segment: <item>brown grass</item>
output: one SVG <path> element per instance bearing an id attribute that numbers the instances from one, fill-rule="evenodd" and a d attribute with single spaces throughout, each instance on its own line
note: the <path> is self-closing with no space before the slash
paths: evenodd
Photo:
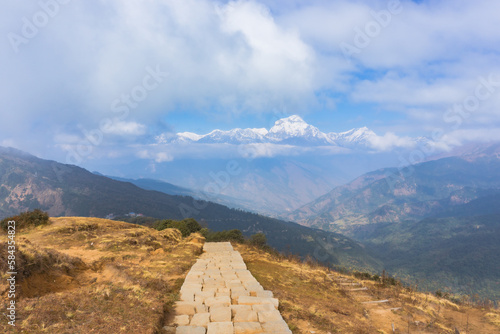
<path id="1" fill-rule="evenodd" d="M 177 297 L 186 273 L 196 261 L 204 241 L 203 237 L 196 235 L 183 239 L 179 231 L 173 229 L 158 231 L 137 225 L 100 219 L 99 218 L 53 218 L 50 224 L 22 232 L 17 235 L 18 248 L 17 255 L 19 265 L 17 307 L 17 327 L 13 330 L 5 320 L 0 322 L 0 333 L 161 333 L 161 328 L 172 320 L 171 307 Z M 458 328 L 463 334 L 468 327 L 469 333 L 496 334 L 500 333 L 500 316 L 498 311 L 454 304 L 448 300 L 397 286 L 385 286 L 373 281 L 357 279 L 351 276 L 334 272 L 313 262 L 303 263 L 296 259 L 269 253 L 247 245 L 234 245 L 241 253 L 251 272 L 267 290 L 271 290 L 280 301 L 280 311 L 295 334 L 300 333 L 392 333 L 391 323 L 395 325 L 397 333 L 406 333 L 409 325 L 410 333 L 446 333 Z M 352 287 L 339 284 L 340 280 L 362 283 L 369 291 L 353 292 L 347 290 Z M 1 307 L 5 309 L 7 281 L 3 277 L 0 283 Z M 0 266 L 5 264 L 5 239 L 0 239 Z M 388 298 L 390 303 L 370 305 L 360 302 Z"/>
<path id="2" fill-rule="evenodd" d="M 4 320 L 0 324 L 0 332 L 40 333 L 157 333 L 169 320 L 172 303 L 176 300 L 185 275 L 200 253 L 203 239 L 200 235 L 183 240 L 178 230 L 170 229 L 160 232 L 146 227 L 101 219 L 69 217 L 51 219 L 52 224 L 17 234 L 18 249 L 16 254 L 20 270 L 17 279 L 18 287 L 16 300 L 17 312 L 17 325 L 14 331 Z M 2 278 L 2 307 L 6 306 L 6 286 Z M 5 245 L 1 244 L 0 254 L 4 260 Z"/>
<path id="3" fill-rule="evenodd" d="M 280 299 L 280 310 L 294 334 L 315 332 L 320 333 L 392 333 L 392 324 L 394 324 L 397 333 L 407 333 L 409 328 L 411 333 L 454 333 L 456 328 L 465 333 L 468 318 L 469 333 L 498 334 L 500 317 L 496 311 L 454 304 L 446 299 L 408 289 L 401 286 L 383 285 L 374 281 L 357 279 L 353 276 L 337 273 L 315 263 L 304 263 L 292 258 L 287 258 L 264 252 L 260 249 L 244 245 L 237 245 L 249 269 L 265 288 L 273 291 L 276 297 Z M 359 286 L 340 285 L 340 282 L 360 283 L 370 290 L 353 292 L 348 290 Z M 376 304 L 361 304 L 365 301 L 374 301 L 388 299 L 390 303 Z"/>
<path id="4" fill-rule="evenodd" d="M 486 313 L 485 316 L 488 321 L 497 327 L 498 327 L 500 333 L 500 314 L 499 312 L 495 312 L 491 311 L 493 312 Z"/>
<path id="5" fill-rule="evenodd" d="M 238 245 L 236 250 L 240 251 L 249 269 L 256 278 L 266 289 L 271 290 L 280 301 L 280 309 L 285 319 L 294 333 L 309 333 L 313 330 L 317 333 L 376 333 L 368 318 L 365 317 L 363 307 L 337 286 L 327 275 L 331 274 L 326 268 L 312 264 L 306 264 L 290 259 L 283 259 L 263 252 L 258 249 L 247 246 Z"/>

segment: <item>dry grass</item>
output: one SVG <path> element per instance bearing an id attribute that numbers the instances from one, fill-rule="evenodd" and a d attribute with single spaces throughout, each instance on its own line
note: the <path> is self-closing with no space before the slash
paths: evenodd
<path id="1" fill-rule="evenodd" d="M 17 321 L 17 333 L 161 333 L 160 328 L 171 321 L 171 306 L 176 299 L 186 273 L 195 262 L 204 240 L 199 234 L 183 239 L 178 230 L 165 230 L 161 232 L 137 225 L 94 218 L 59 218 L 51 220 L 51 224 L 17 234 L 19 264 L 23 269 L 18 276 Z M 500 316 L 498 311 L 454 304 L 445 299 L 417 292 L 398 286 L 383 286 L 373 281 L 360 281 L 353 277 L 332 272 L 311 262 L 306 264 L 291 258 L 287 259 L 246 245 L 234 245 L 241 253 L 250 270 L 266 289 L 271 290 L 280 301 L 280 309 L 294 333 L 392 333 L 391 323 L 395 323 L 396 333 L 406 333 L 409 324 L 411 333 L 447 333 L 457 328 L 464 333 L 467 327 L 470 333 L 495 334 L 500 333 Z M 341 278 L 361 283 L 370 289 L 366 292 L 349 292 L 347 287 L 331 279 Z M 2 300 L 1 307 L 5 309 L 6 293 L 6 282 L 3 276 L 0 286 Z M 361 304 L 362 301 L 388 299 L 390 303 L 373 305 Z M 0 333 L 16 332 L 3 320 L 0 324 Z M 2 266 L 6 255 L 4 240 L 0 239 Z"/>
<path id="2" fill-rule="evenodd" d="M 309 333 L 313 330 L 317 333 L 374 333 L 378 332 L 371 325 L 369 320 L 364 314 L 364 309 L 359 303 L 355 303 L 353 299 L 329 279 L 327 275 L 331 274 L 326 268 L 310 265 L 287 259 L 282 259 L 247 246 L 238 245 L 236 250 L 240 251 L 249 269 L 265 289 L 272 290 L 274 294 L 280 301 L 280 309 L 285 319 L 294 333 Z"/>
<path id="3" fill-rule="evenodd" d="M 200 253 L 203 239 L 200 235 L 183 240 L 179 231 L 171 229 L 159 232 L 149 228 L 131 224 L 100 219 L 71 217 L 52 219 L 52 224 L 27 231 L 17 235 L 18 247 L 17 255 L 19 266 L 23 268 L 17 278 L 19 286 L 17 300 L 17 332 L 21 333 L 158 333 L 170 315 L 171 306 L 176 299 L 184 277 Z M 15 332 L 4 320 L 0 325 L 0 332 Z M 3 279 L 1 285 L 3 308 L 6 300 L 6 286 Z M 2 245 L 1 253 L 7 248 Z"/>
<path id="4" fill-rule="evenodd" d="M 494 325 L 498 327 L 500 333 L 500 313 L 498 312 L 488 312 L 490 313 L 486 313 L 485 316 L 488 320 L 490 322 Z"/>
<path id="5" fill-rule="evenodd" d="M 465 333 L 465 329 L 469 327 L 469 333 L 499 334 L 498 325 L 500 318 L 497 312 L 459 305 L 433 295 L 413 291 L 400 286 L 386 286 L 370 280 L 359 280 L 352 276 L 331 272 L 326 268 L 310 263 L 305 263 L 269 254 L 259 249 L 243 245 L 237 245 L 249 269 L 265 288 L 273 291 L 276 297 L 280 299 L 280 310 L 294 334 L 315 332 L 320 333 L 392 333 L 392 324 L 394 324 L 397 333 L 407 333 L 409 327 L 411 333 L 454 333 L 456 328 Z M 352 292 L 347 290 L 357 286 L 339 285 L 340 281 L 360 283 L 370 290 Z M 361 304 L 365 301 L 383 300 L 388 299 L 390 303 L 376 304 Z M 337 282 L 333 281 L 328 277 L 336 278 Z"/>

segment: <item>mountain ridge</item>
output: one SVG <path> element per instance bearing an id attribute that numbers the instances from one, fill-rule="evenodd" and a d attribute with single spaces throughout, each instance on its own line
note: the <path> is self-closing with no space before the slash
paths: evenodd
<path id="1" fill-rule="evenodd" d="M 329 255 L 324 260 L 332 265 L 350 265 L 361 268 L 378 268 L 381 264 L 369 255 L 359 243 L 339 234 L 308 228 L 292 222 L 288 222 L 240 210 L 231 209 L 222 205 L 186 196 L 175 196 L 156 191 L 142 189 L 131 183 L 113 180 L 104 176 L 96 175 L 82 168 L 41 159 L 20 153 L 12 154 L 7 150 L 0 150 L 0 217 L 4 218 L 21 212 L 38 208 L 48 212 L 53 216 L 72 216 L 105 217 L 110 214 L 121 215 L 132 212 L 159 219 L 182 219 L 191 217 L 203 222 L 210 228 L 216 231 L 232 229 L 240 229 L 247 236 L 261 232 L 266 234 L 269 244 L 281 251 L 287 251 L 304 256 L 314 256 L 315 252 Z"/>
<path id="2" fill-rule="evenodd" d="M 156 137 L 157 143 L 196 143 L 219 144 L 223 143 L 234 144 L 250 144 L 255 143 L 286 144 L 304 146 L 304 145 L 327 146 L 336 146 L 349 148 L 353 148 L 357 147 L 367 149 L 373 148 L 373 141 L 377 136 L 374 132 L 366 127 L 352 129 L 348 131 L 337 133 L 325 133 L 321 131 L 316 127 L 307 123 L 299 115 L 293 115 L 288 117 L 277 120 L 274 125 L 268 130 L 264 128 L 248 128 L 244 129 L 238 128 L 226 131 L 216 129 L 204 135 L 188 132 L 184 132 L 173 134 L 164 134 Z"/>
<path id="3" fill-rule="evenodd" d="M 494 157 L 486 158 L 481 155 L 473 159 L 471 155 L 467 155 L 468 159 L 461 157 L 448 157 L 421 163 L 413 166 L 411 173 L 403 174 L 400 170 L 393 168 L 382 169 L 365 174 L 345 185 L 337 187 L 328 193 L 292 212 L 286 218 L 311 226 L 320 227 L 327 230 L 342 231 L 349 234 L 348 229 L 352 228 L 352 224 L 367 224 L 381 222 L 399 222 L 409 218 L 421 219 L 429 215 L 438 213 L 444 206 L 451 205 L 463 204 L 480 197 L 500 191 L 500 159 Z"/>
<path id="4" fill-rule="evenodd" d="M 397 168 L 381 169 L 363 175 L 348 184 L 340 186 L 290 214 L 286 218 L 311 226 L 344 234 L 367 245 L 383 261 L 385 268 L 408 284 L 417 284 L 428 291 L 447 289 L 465 294 L 478 293 L 481 297 L 496 300 L 500 299 L 498 279 L 500 264 L 500 162 L 497 144 L 480 147 L 475 146 L 469 151 L 464 151 L 458 156 L 446 157 L 414 165 L 403 171 Z"/>

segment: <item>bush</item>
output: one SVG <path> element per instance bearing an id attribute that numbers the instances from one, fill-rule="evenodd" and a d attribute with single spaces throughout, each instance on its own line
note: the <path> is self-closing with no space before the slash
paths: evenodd
<path id="1" fill-rule="evenodd" d="M 175 228 L 181 231 L 183 237 L 187 237 L 192 233 L 197 232 L 201 230 L 201 226 L 196 220 L 192 218 L 188 218 L 181 221 L 171 220 L 170 219 L 159 221 L 154 224 L 154 228 L 161 231 L 167 228 Z"/>
<path id="2" fill-rule="evenodd" d="M 189 232 L 189 234 L 200 231 L 202 227 L 201 226 L 195 219 L 191 218 L 187 218 L 182 221 L 185 225 L 187 229 Z"/>
<path id="3" fill-rule="evenodd" d="M 249 240 L 249 243 L 252 245 L 259 247 L 264 247 L 267 243 L 267 239 L 264 233 L 258 233 L 253 235 L 252 235 Z"/>
<path id="4" fill-rule="evenodd" d="M 386 285 L 391 285 L 395 286 L 398 285 L 399 281 L 392 277 L 387 277 L 383 280 L 383 284 Z"/>
<path id="5" fill-rule="evenodd" d="M 356 272 L 353 274 L 356 278 L 366 280 L 379 280 L 374 278 L 370 273 L 366 272 Z"/>
<path id="6" fill-rule="evenodd" d="M 202 233 L 206 239 L 207 242 L 216 242 L 231 241 L 240 243 L 244 243 L 245 239 L 241 231 L 237 229 L 230 230 L 224 231 L 214 232 L 207 229 L 203 229 Z"/>
<path id="7" fill-rule="evenodd" d="M 35 227 L 49 224 L 49 214 L 39 209 L 35 209 L 35 210 L 27 212 L 22 213 L 16 216 L 11 217 L 3 219 L 0 223 L 1 230 L 7 231 L 8 227 L 8 221 L 14 221 L 16 222 L 15 226 L 16 230 L 20 230 Z"/>

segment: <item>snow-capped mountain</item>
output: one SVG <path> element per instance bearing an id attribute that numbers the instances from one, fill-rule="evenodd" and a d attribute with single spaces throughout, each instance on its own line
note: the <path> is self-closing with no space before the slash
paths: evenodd
<path id="1" fill-rule="evenodd" d="M 328 135 L 330 140 L 338 145 L 338 146 L 347 147 L 360 146 L 358 145 L 370 146 L 371 140 L 377 136 L 374 132 L 366 127 L 361 127 L 363 128 L 353 129 L 345 132 L 339 133 L 329 133 Z"/>
<path id="2" fill-rule="evenodd" d="M 265 128 L 255 129 L 243 129 L 237 128 L 232 130 L 226 131 L 219 130 L 215 130 L 204 136 L 197 141 L 201 143 L 223 143 L 236 144 L 260 142 L 264 142 L 268 132 Z"/>
<path id="3" fill-rule="evenodd" d="M 334 144 L 325 133 L 321 132 L 318 128 L 308 124 L 300 117 L 296 115 L 294 115 L 287 118 L 281 119 L 275 122 L 274 126 L 270 129 L 266 137 L 271 142 L 286 144 L 291 144 L 296 145 L 307 144 L 330 145 Z"/>
<path id="4" fill-rule="evenodd" d="M 324 133 L 314 126 L 307 123 L 299 116 L 294 115 L 289 117 L 277 120 L 272 128 L 268 130 L 264 128 L 252 128 L 242 129 L 238 128 L 227 131 L 219 130 L 215 130 L 207 134 L 203 135 L 188 132 L 178 133 L 174 135 L 170 134 L 162 134 L 156 138 L 158 143 L 192 143 L 219 144 L 223 143 L 228 144 L 241 144 L 264 143 L 281 144 L 301 146 L 336 146 L 348 148 L 371 148 L 373 139 L 378 136 L 366 127 L 355 129 L 340 133 Z"/>

